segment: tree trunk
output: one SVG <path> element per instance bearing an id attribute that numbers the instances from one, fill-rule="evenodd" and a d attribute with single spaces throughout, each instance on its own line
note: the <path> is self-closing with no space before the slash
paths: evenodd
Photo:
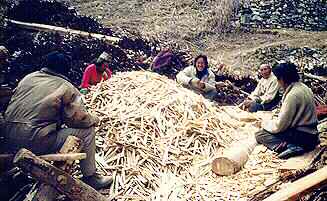
<path id="1" fill-rule="evenodd" d="M 250 155 L 257 144 L 256 140 L 251 138 L 245 141 L 241 141 L 234 144 L 228 149 L 226 150 L 222 156 L 218 156 L 212 163 L 212 171 L 217 174 L 219 175 L 226 176 L 231 175 L 241 170 L 244 165 L 247 161 L 249 156 Z"/>
<path id="2" fill-rule="evenodd" d="M 77 201 L 107 201 L 108 199 L 96 191 L 96 190 L 79 180 L 74 178 L 68 173 L 60 169 L 41 159 L 28 150 L 22 148 L 16 155 L 14 159 L 14 164 L 21 168 L 25 172 L 31 174 L 31 176 L 42 182 L 53 186 L 72 200 Z"/>

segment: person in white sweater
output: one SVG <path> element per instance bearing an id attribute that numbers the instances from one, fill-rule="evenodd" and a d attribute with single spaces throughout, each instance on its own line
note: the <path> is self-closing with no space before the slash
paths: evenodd
<path id="1" fill-rule="evenodd" d="M 217 94 L 217 89 L 225 85 L 225 83 L 221 82 L 216 82 L 215 79 L 215 75 L 209 68 L 207 57 L 208 56 L 202 55 L 198 55 L 194 60 L 194 65 L 187 67 L 182 71 L 179 72 L 176 77 L 178 83 L 190 88 L 210 99 L 214 99 Z"/>
<path id="2" fill-rule="evenodd" d="M 265 111 L 269 111 L 274 109 L 279 103 L 281 99 L 280 92 L 279 94 L 280 88 L 279 84 L 278 86 L 277 78 L 273 75 L 271 66 L 268 64 L 262 64 L 259 68 L 259 72 L 262 77 L 259 81 L 257 86 L 253 92 L 251 94 L 243 103 L 244 109 L 250 112 Z"/>
<path id="3" fill-rule="evenodd" d="M 319 139 L 317 127 L 318 122 L 314 100 L 314 96 L 310 88 L 299 81 L 299 76 L 296 65 L 289 63 L 280 63 L 272 70 L 277 79 L 279 84 L 284 90 L 281 109 L 277 119 L 262 122 L 262 129 L 255 134 L 257 142 L 264 145 L 270 149 L 278 153 L 278 157 L 285 159 L 293 156 L 300 155 L 315 148 L 319 143 Z"/>

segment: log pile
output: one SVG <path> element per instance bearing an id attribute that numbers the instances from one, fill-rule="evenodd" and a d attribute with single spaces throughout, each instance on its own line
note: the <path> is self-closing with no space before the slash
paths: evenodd
<path id="1" fill-rule="evenodd" d="M 119 200 L 136 199 L 147 200 L 151 197 L 155 200 L 194 199 L 199 196 L 203 198 L 217 198 L 227 199 L 227 197 L 234 199 L 247 196 L 246 194 L 250 191 L 263 186 L 264 181 L 272 178 L 272 174 L 255 176 L 251 175 L 250 169 L 274 167 L 275 165 L 270 154 L 258 152 L 252 156 L 245 168 L 239 174 L 224 178 L 218 177 L 211 173 L 211 163 L 219 149 L 227 147 L 235 140 L 246 137 L 255 130 L 254 127 L 245 127 L 243 133 L 241 127 L 245 125 L 227 113 L 220 107 L 189 90 L 175 84 L 175 82 L 157 74 L 144 71 L 117 73 L 111 79 L 92 88 L 90 93 L 85 96 L 86 105 L 89 111 L 100 117 L 100 124 L 97 128 L 98 165 L 105 174 L 112 174 L 114 180 L 113 185 L 106 191 L 111 197 Z M 244 181 L 244 185 L 237 185 L 239 181 Z M 234 108 L 239 115 L 241 111 Z"/>
<path id="2" fill-rule="evenodd" d="M 251 14 L 250 20 L 243 26 L 248 26 L 256 28 L 291 28 L 307 30 L 314 31 L 326 31 L 327 29 L 326 19 L 327 11 L 327 6 L 325 0 L 301 0 L 297 1 L 287 0 L 280 0 L 276 1 L 266 0 L 262 1 L 256 0 L 251 0 L 249 4 L 245 6 L 241 9 L 241 13 L 245 12 Z"/>

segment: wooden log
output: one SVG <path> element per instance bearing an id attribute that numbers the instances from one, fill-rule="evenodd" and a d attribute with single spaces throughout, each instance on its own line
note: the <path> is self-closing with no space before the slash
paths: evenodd
<path id="1" fill-rule="evenodd" d="M 223 155 L 219 156 L 213 160 L 212 165 L 212 171 L 217 174 L 219 175 L 226 176 L 231 175 L 239 171 L 240 171 L 247 161 L 249 156 L 250 155 L 257 144 L 256 140 L 253 138 L 251 138 L 244 141 L 241 141 L 233 144 L 230 148 L 225 151 L 224 151 Z"/>
<path id="2" fill-rule="evenodd" d="M 28 23 L 14 20 L 8 19 L 5 20 L 9 23 L 11 23 L 21 28 L 32 30 L 42 31 L 49 32 L 55 32 L 61 34 L 71 34 L 80 36 L 88 38 L 90 37 L 102 40 L 109 43 L 114 44 L 118 43 L 121 39 L 119 38 L 105 35 L 96 33 L 92 33 L 78 30 L 71 29 L 60 27 L 49 25 L 34 23 Z"/>
<path id="3" fill-rule="evenodd" d="M 322 185 L 327 183 L 327 166 L 324 167 L 298 180 L 284 187 L 280 190 L 268 197 L 268 198 L 264 199 L 264 201 L 277 201 L 296 200 L 301 195 L 315 187 Z"/>
<path id="4" fill-rule="evenodd" d="M 66 154 L 50 154 L 37 156 L 44 160 L 49 161 L 70 161 L 81 160 L 86 158 L 86 153 L 70 153 Z M 15 155 L 13 154 L 0 154 L 0 161 L 12 161 Z"/>
<path id="5" fill-rule="evenodd" d="M 327 81 L 327 78 L 325 77 L 314 75 L 308 73 L 304 73 L 303 76 L 308 78 L 315 79 L 320 81 L 325 82 Z"/>
<path id="6" fill-rule="evenodd" d="M 34 194 L 33 201 L 53 201 L 58 195 L 58 194 L 57 190 L 53 187 L 45 183 L 41 183 L 39 187 Z M 82 148 L 81 145 L 81 140 L 78 138 L 74 136 L 68 136 L 64 144 L 60 150 L 59 153 L 63 154 L 72 153 L 76 153 L 80 152 Z M 70 160 L 69 161 L 61 162 L 56 162 L 54 165 L 58 167 L 58 168 L 67 172 L 67 173 L 71 173 L 72 166 L 74 161 Z"/>
<path id="7" fill-rule="evenodd" d="M 33 153 L 26 149 L 21 149 L 16 155 L 14 159 L 14 164 L 21 168 L 24 172 L 29 174 L 33 177 L 40 181 L 50 185 L 54 187 L 65 195 L 72 200 L 77 201 L 107 201 L 108 199 L 99 193 L 94 189 L 81 181 L 72 177 L 71 175 L 64 171 L 52 165 L 48 162 L 34 155 Z"/>

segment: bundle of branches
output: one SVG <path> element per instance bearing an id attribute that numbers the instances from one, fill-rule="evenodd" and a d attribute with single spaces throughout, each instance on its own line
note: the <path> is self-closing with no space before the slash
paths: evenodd
<path id="1" fill-rule="evenodd" d="M 212 175 L 210 164 L 218 149 L 224 147 L 229 146 L 232 141 L 249 135 L 254 130 L 250 129 L 243 133 L 237 130 L 244 124 L 231 117 L 224 109 L 216 106 L 201 96 L 185 88 L 179 86 L 172 80 L 154 73 L 138 71 L 118 73 L 109 80 L 99 84 L 91 89 L 91 93 L 87 94 L 85 98 L 88 110 L 100 117 L 100 123 L 97 128 L 98 164 L 106 174 L 112 173 L 114 181 L 109 191 L 110 196 L 120 200 L 134 199 L 149 200 L 152 195 L 154 200 L 182 200 L 195 199 L 198 195 L 203 199 L 207 198 L 226 199 L 236 199 L 241 196 L 245 198 L 248 191 L 261 185 L 268 177 L 252 177 L 249 170 L 263 166 L 272 166 L 271 156 L 255 154 L 247 170 L 233 177 L 225 178 L 217 178 Z M 235 108 L 236 113 L 240 114 L 239 109 Z M 245 184 L 237 185 L 241 181 Z"/>

